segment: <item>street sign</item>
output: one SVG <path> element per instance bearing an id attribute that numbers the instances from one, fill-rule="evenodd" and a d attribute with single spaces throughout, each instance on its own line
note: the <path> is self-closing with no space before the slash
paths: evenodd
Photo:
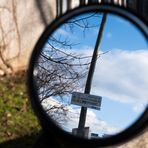
<path id="1" fill-rule="evenodd" d="M 73 92 L 72 95 L 71 104 L 77 105 L 90 108 L 93 109 L 100 110 L 102 97 L 100 96 L 93 95 L 76 92 Z"/>

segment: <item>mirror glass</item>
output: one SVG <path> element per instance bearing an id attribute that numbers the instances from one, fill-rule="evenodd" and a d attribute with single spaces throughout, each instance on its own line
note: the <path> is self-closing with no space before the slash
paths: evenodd
<path id="1" fill-rule="evenodd" d="M 146 38 L 140 30 L 130 21 L 116 14 L 95 12 L 89 12 L 71 18 L 62 24 L 49 35 L 48 39 L 44 41 L 44 46 L 40 49 L 40 53 L 36 59 L 33 74 L 39 100 L 43 108 L 50 118 L 65 131 L 78 136 L 91 139 L 108 137 L 116 134 L 126 129 L 137 120 L 144 111 L 148 103 L 148 78 L 147 80 L 148 72 L 148 43 Z M 96 52 L 93 57 L 94 50 Z"/>

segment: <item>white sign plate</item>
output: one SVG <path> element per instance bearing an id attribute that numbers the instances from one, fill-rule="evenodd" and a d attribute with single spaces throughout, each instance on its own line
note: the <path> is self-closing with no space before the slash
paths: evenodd
<path id="1" fill-rule="evenodd" d="M 72 95 L 71 104 L 77 105 L 90 108 L 93 109 L 100 110 L 102 98 L 103 97 L 99 96 L 87 94 L 77 92 L 73 92 Z"/>

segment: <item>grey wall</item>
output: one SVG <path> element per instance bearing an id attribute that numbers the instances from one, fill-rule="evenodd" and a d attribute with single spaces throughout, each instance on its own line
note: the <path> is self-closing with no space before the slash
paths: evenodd
<path id="1" fill-rule="evenodd" d="M 56 4 L 55 0 L 42 0 L 44 1 L 38 0 L 1 0 L 0 3 L 0 71 L 11 72 L 12 68 L 15 72 L 19 69 L 25 69 L 31 52 L 36 42 L 44 28 L 49 24 L 49 22 L 55 18 L 56 12 L 55 13 L 56 8 Z"/>

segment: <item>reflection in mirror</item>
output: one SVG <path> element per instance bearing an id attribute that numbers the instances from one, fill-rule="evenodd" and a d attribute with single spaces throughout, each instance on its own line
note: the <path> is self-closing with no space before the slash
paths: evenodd
<path id="1" fill-rule="evenodd" d="M 40 54 L 36 62 L 34 69 L 34 82 L 36 83 L 37 91 L 41 104 L 49 116 L 51 118 L 64 130 L 70 133 L 87 138 L 101 138 L 110 136 L 118 133 L 124 130 L 132 124 L 142 114 L 146 107 L 148 102 L 148 81 L 147 77 L 148 73 L 148 44 L 146 39 L 134 24 L 123 18 L 114 14 L 106 14 L 97 12 L 91 13 L 93 12 L 79 15 L 68 20 L 53 32 L 45 42 L 44 47 L 40 50 Z M 95 57 L 93 53 L 97 48 L 96 56 L 96 61 L 91 62 Z M 90 67 L 94 67 L 94 73 L 90 68 Z"/>

